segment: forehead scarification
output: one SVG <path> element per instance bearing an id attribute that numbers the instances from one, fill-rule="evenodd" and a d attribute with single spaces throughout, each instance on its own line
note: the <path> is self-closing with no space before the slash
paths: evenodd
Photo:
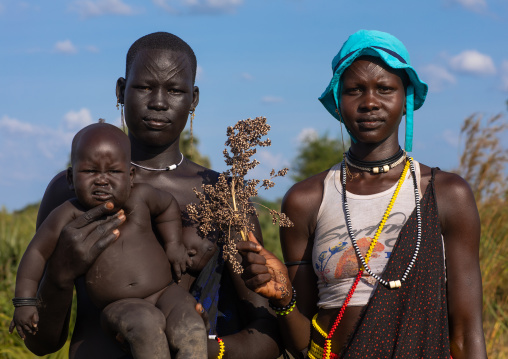
<path id="1" fill-rule="evenodd" d="M 355 61 L 346 71 L 360 77 L 377 77 L 382 74 L 385 69 L 378 64 L 377 63 L 364 61 L 364 62 Z"/>
<path id="2" fill-rule="evenodd" d="M 129 49 L 126 58 L 126 73 L 125 78 L 128 77 L 132 63 L 139 52 L 152 49 L 162 49 L 181 52 L 186 55 L 190 63 L 190 68 L 192 76 L 192 81 L 194 84 L 196 73 L 197 63 L 195 54 L 191 47 L 187 43 L 177 36 L 173 34 L 165 32 L 156 32 L 143 36 L 134 42 Z"/>
<path id="3" fill-rule="evenodd" d="M 139 53 L 135 61 L 144 61 L 141 65 L 149 74 L 156 78 L 160 76 L 168 80 L 180 74 L 187 75 L 191 81 L 192 72 L 190 66 L 189 58 L 184 54 L 180 52 L 174 52 L 167 50 L 149 50 L 143 53 Z M 166 52 L 166 55 L 160 54 Z"/>

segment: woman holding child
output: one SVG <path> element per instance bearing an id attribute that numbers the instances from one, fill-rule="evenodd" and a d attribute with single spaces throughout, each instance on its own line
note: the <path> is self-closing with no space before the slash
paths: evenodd
<path id="1" fill-rule="evenodd" d="M 327 110 L 344 125 L 353 141 L 342 162 L 323 172 L 294 185 L 285 196 L 282 209 L 294 223 L 294 227 L 280 229 L 285 265 L 252 240 L 237 245 L 244 258 L 244 278 L 248 286 L 268 299 L 277 316 L 285 344 L 295 357 L 326 358 L 486 358 L 482 321 L 482 288 L 479 257 L 480 222 L 473 195 L 467 183 L 457 175 L 426 166 L 409 157 L 399 145 L 399 127 L 402 117 L 406 116 L 405 150 L 411 151 L 413 111 L 423 105 L 427 92 L 427 85 L 420 81 L 415 70 L 411 67 L 407 51 L 401 41 L 386 33 L 362 30 L 349 37 L 332 63 L 333 78 L 320 99 Z"/>
<path id="2" fill-rule="evenodd" d="M 154 33 L 138 39 L 130 48 L 127 57 L 125 78 L 118 78 L 116 93 L 119 104 L 123 106 L 131 144 L 131 160 L 136 169 L 135 182 L 149 184 L 158 189 L 170 192 L 176 199 L 183 214 L 183 240 L 193 263 L 179 284 L 201 301 L 208 313 L 213 334 L 220 336 L 219 340 L 209 338 L 208 343 L 208 358 L 275 358 L 279 355 L 278 334 L 275 319 L 267 310 L 267 300 L 249 290 L 239 276 L 234 275 L 227 264 L 223 264 L 216 238 L 201 238 L 192 224 L 185 220 L 185 206 L 197 200 L 192 189 L 213 182 L 219 174 L 192 162 L 182 155 L 179 148 L 179 138 L 186 124 L 189 113 L 193 113 L 199 101 L 199 89 L 194 84 L 196 72 L 196 58 L 191 48 L 176 36 L 166 33 Z M 38 333 L 26 337 L 26 346 L 38 355 L 56 351 L 63 345 L 67 336 L 73 287 L 76 286 L 78 301 L 77 317 L 69 354 L 69 358 L 121 358 L 126 356 L 118 340 L 126 347 L 137 330 L 149 340 L 156 308 L 148 304 L 140 309 L 140 303 L 136 302 L 136 311 L 127 303 L 121 309 L 123 314 L 121 322 L 119 312 L 112 311 L 103 313 L 113 325 L 105 329 L 111 332 L 109 337 L 100 327 L 100 312 L 90 301 L 86 292 L 83 276 L 99 256 L 119 235 L 118 228 L 126 217 L 113 213 L 104 205 L 92 209 L 64 227 L 53 254 L 48 262 L 38 295 L 40 301 Z M 38 227 L 53 209 L 74 196 L 67 183 L 64 172 L 55 177 L 49 185 L 42 201 L 37 222 Z"/>

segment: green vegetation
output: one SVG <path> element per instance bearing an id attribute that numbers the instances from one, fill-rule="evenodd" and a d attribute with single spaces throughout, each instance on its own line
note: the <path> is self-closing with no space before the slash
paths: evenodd
<path id="1" fill-rule="evenodd" d="M 272 215 L 265 209 L 268 208 L 280 212 L 281 208 L 281 200 L 274 202 L 267 201 L 262 199 L 258 197 L 253 200 L 253 202 L 258 203 L 256 206 L 257 211 L 262 234 L 263 236 L 263 243 L 264 247 L 276 255 L 281 261 L 283 260 L 282 251 L 280 246 L 279 237 L 279 226 L 272 223 Z"/>
<path id="2" fill-rule="evenodd" d="M 180 140 L 180 148 L 184 156 L 188 158 L 194 162 L 207 168 L 211 168 L 209 157 L 201 154 L 197 148 L 199 143 L 199 139 L 194 136 L 191 140 L 191 135 L 190 130 L 185 130 L 181 133 Z"/>
<path id="3" fill-rule="evenodd" d="M 18 359 L 35 358 L 36 356 L 28 351 L 23 342 L 16 333 L 9 334 L 8 329 L 12 318 L 13 308 L 11 300 L 14 294 L 16 270 L 22 255 L 35 232 L 35 223 L 39 204 L 26 206 L 23 210 L 10 213 L 4 209 L 0 210 L 0 358 Z M 52 359 L 62 359 L 68 357 L 68 342 L 65 347 L 57 353 L 49 355 L 43 358 Z"/>
<path id="4" fill-rule="evenodd" d="M 334 165 L 342 161 L 342 157 L 344 150 L 343 144 L 348 149 L 349 143 L 344 144 L 340 138 L 330 138 L 327 134 L 321 135 L 317 135 L 317 133 L 309 133 L 302 141 L 293 165 L 291 167 L 291 178 L 297 182 L 312 176 L 330 168 Z"/>
<path id="5" fill-rule="evenodd" d="M 508 124 L 505 117 L 498 115 L 486 120 L 477 114 L 465 119 L 462 129 L 462 133 L 465 137 L 465 143 L 460 162 L 458 173 L 466 179 L 474 192 L 480 214 L 482 229 L 480 248 L 480 260 L 483 284 L 483 317 L 488 356 L 492 358 L 504 359 L 508 358 L 508 287 L 505 282 L 508 278 L 508 207 L 505 203 L 508 199 L 508 178 L 506 166 L 508 162 L 508 149 L 502 147 L 499 136 L 508 129 Z"/>

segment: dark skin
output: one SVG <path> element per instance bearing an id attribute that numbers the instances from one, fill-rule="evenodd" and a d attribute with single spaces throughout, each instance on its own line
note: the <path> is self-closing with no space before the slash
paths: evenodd
<path id="1" fill-rule="evenodd" d="M 134 184 L 134 169 L 130 164 L 130 145 L 127 136 L 113 125 L 95 124 L 80 131 L 67 177 L 70 186 L 78 197 L 65 202 L 50 213 L 37 232 L 24 255 L 18 271 L 16 290 L 16 297 L 35 297 L 39 280 L 44 272 L 45 264 L 53 252 L 63 227 L 77 218 L 89 209 L 108 202 L 125 214 L 125 222 L 117 229 L 122 233 L 96 260 L 86 274 L 86 290 L 95 306 L 101 309 L 106 309 L 102 326 L 110 330 L 107 314 L 116 308 L 120 310 L 128 303 L 140 303 L 144 308 L 148 302 L 160 311 L 152 311 L 160 320 L 152 322 L 148 328 L 144 326 L 134 326 L 129 334 L 131 352 L 135 358 L 170 358 L 167 336 L 175 358 L 206 357 L 206 338 L 204 324 L 194 307 L 196 302 L 191 295 L 172 281 L 171 268 L 174 268 L 175 278 L 180 278 L 187 265 L 191 262 L 181 241 L 181 220 L 179 206 L 172 195 L 145 184 Z M 29 320 L 38 314 L 35 307 L 17 307 L 13 318 L 19 334 L 24 338 L 24 327 L 31 334 L 36 328 L 36 323 Z M 140 317 L 143 313 L 133 305 L 130 315 Z M 152 222 L 162 241 L 162 247 L 152 229 Z M 125 322 L 125 311 L 120 319 Z M 145 344 L 144 338 L 151 338 Z M 79 346 L 72 348 L 77 352 Z"/>
<path id="2" fill-rule="evenodd" d="M 194 86 L 190 62 L 183 53 L 166 50 L 146 50 L 139 52 L 133 63 L 127 79 L 119 78 L 117 82 L 117 95 L 119 102 L 125 104 L 125 116 L 131 142 L 131 157 L 134 162 L 147 167 L 160 168 L 180 161 L 179 137 L 186 124 L 189 111 L 195 109 L 199 101 L 199 88 Z M 65 228 L 47 268 L 39 293 L 49 303 L 57 302 L 58 306 L 47 307 L 40 313 L 39 334 L 26 339 L 27 346 L 33 351 L 41 354 L 55 351 L 65 342 L 74 279 L 87 270 L 100 252 L 115 240 L 114 232 L 122 221 L 115 215 L 103 216 L 110 211 L 103 206 L 92 209 Z M 217 179 L 217 173 L 185 159 L 176 170 L 167 172 L 154 172 L 139 170 L 136 175 L 135 183 L 147 183 L 158 189 L 172 193 L 179 204 L 184 222 L 182 234 L 184 243 L 193 262 L 191 266 L 178 285 L 188 290 L 201 270 L 217 249 L 216 238 L 200 238 L 196 229 L 185 222 L 185 206 L 197 200 L 192 188 L 200 189 L 202 184 L 210 184 Z M 241 305 L 242 325 L 235 334 L 222 337 L 227 348 L 224 358 L 275 358 L 280 354 L 277 343 L 278 333 L 274 317 L 265 310 L 259 315 L 259 309 L 267 308 L 267 300 L 249 290 L 239 276 L 232 274 L 235 289 Z M 101 348 L 92 353 L 97 358 L 114 358 L 122 355 L 119 344 L 99 331 L 99 311 L 90 303 L 78 279 L 76 283 L 78 294 L 78 314 L 73 340 L 84 339 L 88 346 L 82 351 L 88 355 L 95 348 Z M 66 189 L 64 175 L 60 174 L 50 183 L 41 204 L 38 223 L 42 222 L 51 210 L 74 194 Z M 216 358 L 219 351 L 218 343 L 214 340 L 208 340 L 208 358 Z M 61 253 L 60 245 L 75 258 L 71 263 Z M 111 320 L 117 318 L 118 311 L 109 314 Z M 117 327 L 120 333 L 129 323 Z M 82 357 L 76 353 L 75 358 Z"/>
<path id="3" fill-rule="evenodd" d="M 439 216 L 445 247 L 447 275 L 447 288 L 451 354 L 455 358 L 486 358 L 486 353 L 482 323 L 482 291 L 479 259 L 480 221 L 473 195 L 467 183 L 456 174 L 437 171 L 435 179 L 435 187 Z M 403 81 L 396 73 L 378 60 L 359 58 L 344 73 L 342 79 L 343 90 L 340 111 L 347 127 L 358 141 L 351 146 L 351 150 L 356 156 L 365 161 L 381 160 L 395 154 L 399 147 L 398 138 L 399 125 L 405 110 L 405 94 Z M 287 346 L 296 357 L 302 356 L 311 338 L 310 321 L 317 311 L 320 328 L 329 329 L 340 308 L 332 309 L 318 309 L 316 304 L 318 300 L 317 277 L 311 265 L 298 265 L 287 268 L 270 253 L 256 244 L 252 237 L 250 241 L 236 245 L 246 260 L 244 278 L 249 287 L 268 298 L 275 305 L 280 307 L 289 304 L 289 296 L 283 297 L 277 282 L 270 273 L 281 271 L 287 275 L 286 280 L 294 286 L 298 295 L 297 308 L 288 315 L 278 319 Z M 282 209 L 294 223 L 295 227 L 281 228 L 281 243 L 285 261 L 311 261 L 314 236 L 317 223 L 317 214 L 322 200 L 324 187 L 323 183 L 328 170 L 294 185 L 288 192 L 283 200 Z M 382 192 L 395 184 L 399 178 L 403 168 L 403 163 L 386 173 L 374 174 L 350 168 L 355 179 L 347 181 L 347 189 L 350 193 L 365 195 Z M 342 320 L 332 339 L 332 352 L 339 353 L 352 331 L 363 307 L 348 307 Z M 421 164 L 421 193 L 425 191 L 431 176 L 431 169 Z M 311 339 L 323 346 L 322 337 L 314 332 Z"/>

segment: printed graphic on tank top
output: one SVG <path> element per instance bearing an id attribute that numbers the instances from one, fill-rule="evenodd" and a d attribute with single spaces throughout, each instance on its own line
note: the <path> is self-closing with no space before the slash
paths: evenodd
<path id="1" fill-rule="evenodd" d="M 318 307 L 323 308 L 336 308 L 341 306 L 358 272 L 360 264 L 353 247 L 346 226 L 342 202 L 341 163 L 331 168 L 324 182 L 324 188 L 323 199 L 318 214 L 313 250 L 313 267 L 318 279 L 319 298 Z M 382 192 L 370 195 L 358 195 L 347 192 L 347 196 L 353 231 L 362 254 L 365 256 L 395 189 L 397 182 L 392 187 Z M 410 172 L 408 172 L 390 215 L 382 231 L 368 265 L 375 274 L 382 275 L 399 234 L 404 225 L 415 207 L 415 201 L 413 183 Z M 365 306 L 377 285 L 377 281 L 365 272 L 348 306 Z M 420 167 L 418 162 L 414 161 L 417 180 L 420 184 Z"/>

